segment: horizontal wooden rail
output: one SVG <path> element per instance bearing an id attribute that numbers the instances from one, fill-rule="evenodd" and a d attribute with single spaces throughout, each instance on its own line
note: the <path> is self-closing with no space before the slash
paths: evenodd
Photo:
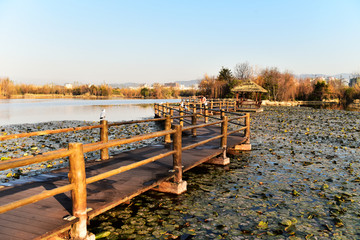
<path id="1" fill-rule="evenodd" d="M 184 116 L 179 116 L 171 117 L 171 119 L 178 119 L 187 117 L 191 117 L 194 115 L 182 115 Z"/>
<path id="2" fill-rule="evenodd" d="M 206 117 L 217 120 L 221 120 L 221 118 L 216 117 L 209 115 L 203 114 L 199 113 L 201 114 L 197 114 L 202 116 L 205 117 Z"/>
<path id="3" fill-rule="evenodd" d="M 160 154 L 156 156 L 134 163 L 106 172 L 86 179 L 86 184 L 90 184 L 104 179 L 115 175 L 141 166 L 155 161 L 160 159 L 171 155 L 175 153 L 175 150 L 173 150 L 166 153 Z"/>
<path id="4" fill-rule="evenodd" d="M 213 137 L 202 141 L 194 144 L 192 144 L 182 148 L 183 151 L 191 149 L 201 145 L 203 145 L 209 142 L 223 137 L 225 135 L 219 135 L 214 137 Z"/>
<path id="5" fill-rule="evenodd" d="M 226 113 L 234 115 L 242 116 L 246 116 L 246 113 L 245 115 L 242 113 L 238 113 L 227 111 L 224 112 Z"/>
<path id="6" fill-rule="evenodd" d="M 244 116 L 241 116 L 233 118 L 229 118 L 229 121 L 237 120 L 241 119 L 246 118 L 246 115 L 242 115 Z"/>
<path id="7" fill-rule="evenodd" d="M 213 125 L 219 124 L 223 122 L 223 120 L 218 120 L 220 121 L 209 123 L 197 125 L 188 126 L 183 128 L 182 131 L 185 131 L 194 129 L 201 128 Z"/>
<path id="8" fill-rule="evenodd" d="M 240 131 L 245 130 L 249 127 L 246 126 L 229 132 L 228 131 L 227 135 L 230 135 Z"/>
<path id="9" fill-rule="evenodd" d="M 23 157 L 9 160 L 5 162 L 0 162 L 0 171 L 18 167 L 20 167 L 32 164 L 48 161 L 57 159 L 67 157 L 71 154 L 71 151 L 66 149 L 61 149 L 54 151 L 45 153 L 41 155 Z M 132 138 L 122 139 L 110 140 L 109 142 L 105 143 L 102 142 L 92 143 L 84 145 L 84 152 L 90 152 L 103 149 L 104 148 L 112 147 L 120 145 L 148 139 L 158 137 L 164 136 L 168 134 L 173 134 L 175 130 L 170 130 L 166 131 L 163 131 L 147 134 L 137 136 Z"/>
<path id="10" fill-rule="evenodd" d="M 17 208 L 28 204 L 34 203 L 52 196 L 54 196 L 58 194 L 64 193 L 73 189 L 74 188 L 74 184 L 70 184 L 63 186 L 50 190 L 44 190 L 44 191 L 40 193 L 27 198 L 26 198 L 0 206 L 0 214 Z"/>
<path id="11" fill-rule="evenodd" d="M 99 125 L 95 125 L 93 126 L 88 126 L 69 128 L 62 129 L 50 130 L 40 131 L 27 133 L 23 133 L 8 135 L 0 136 L 0 141 L 12 139 L 28 137 L 35 136 L 39 136 L 52 134 L 70 132 L 74 131 L 87 130 L 96 128 L 100 128 L 103 126 Z"/>
<path id="12" fill-rule="evenodd" d="M 48 152 L 41 155 L 25 157 L 14 159 L 9 160 L 5 162 L 1 162 L 0 165 L 0 171 L 9 169 L 28 165 L 56 159 L 67 157 L 72 153 L 72 151 L 64 149 L 60 149 L 62 150 L 57 150 L 52 152 Z"/>
<path id="13" fill-rule="evenodd" d="M 163 121 L 167 118 L 155 118 L 154 119 L 150 119 L 138 120 L 130 121 L 118 122 L 110 123 L 108 124 L 109 128 L 111 126 L 117 126 L 131 124 L 141 123 L 148 122 Z"/>
<path id="14" fill-rule="evenodd" d="M 244 126 L 246 125 L 236 122 L 228 121 L 228 123 L 240 126 Z"/>
<path id="15" fill-rule="evenodd" d="M 114 147 L 119 145 L 132 143 L 135 142 L 152 138 L 166 136 L 164 135 L 171 134 L 172 134 L 176 131 L 174 130 L 163 130 L 165 131 L 161 131 L 147 134 L 135 136 L 135 137 L 123 139 L 119 139 L 111 140 L 106 143 L 101 143 L 101 142 L 90 146 L 86 146 L 86 148 L 84 148 L 84 152 L 88 152 L 100 150 L 106 148 Z"/>

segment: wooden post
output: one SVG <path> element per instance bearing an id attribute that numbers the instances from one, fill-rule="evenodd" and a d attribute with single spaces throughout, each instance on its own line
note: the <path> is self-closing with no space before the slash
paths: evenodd
<path id="1" fill-rule="evenodd" d="M 158 117 L 158 106 L 156 102 L 154 105 L 155 118 L 157 115 Z"/>
<path id="2" fill-rule="evenodd" d="M 205 114 L 205 119 L 204 117 L 205 123 L 208 123 L 208 107 L 206 105 L 204 106 L 205 112 L 204 110 Z"/>
<path id="3" fill-rule="evenodd" d="M 226 100 L 226 111 L 229 111 L 229 102 L 230 101 Z"/>
<path id="4" fill-rule="evenodd" d="M 195 113 L 197 113 L 197 107 L 196 103 L 194 103 L 193 108 L 193 113 L 197 114 Z"/>
<path id="5" fill-rule="evenodd" d="M 174 111 L 172 107 L 170 110 L 171 123 L 173 123 L 173 121 L 172 117 L 174 116 Z"/>
<path id="6" fill-rule="evenodd" d="M 159 107 L 159 116 L 162 117 L 163 116 L 163 112 L 164 108 L 162 104 L 160 104 Z"/>
<path id="7" fill-rule="evenodd" d="M 221 109 L 220 112 L 221 118 L 222 120 L 225 116 L 225 112 L 224 109 Z"/>
<path id="8" fill-rule="evenodd" d="M 230 149 L 230 152 L 232 152 L 232 154 L 237 154 L 237 152 L 242 151 L 249 151 L 251 150 L 250 137 L 250 115 L 251 114 L 247 113 L 245 119 L 245 124 L 246 128 L 244 131 L 244 136 L 246 139 L 247 140 L 243 143 L 239 145 L 235 145 L 233 149 Z"/>
<path id="9" fill-rule="evenodd" d="M 246 143 L 250 143 L 250 114 L 248 113 L 246 113 L 245 124 L 247 128 L 246 127 L 245 134 L 246 139 L 247 137 Z"/>
<path id="10" fill-rule="evenodd" d="M 173 155 L 173 165 L 175 173 L 174 181 L 175 183 L 179 183 L 182 182 L 182 126 L 180 125 L 176 125 L 175 128 L 176 132 L 174 133 L 173 142 L 173 149 L 176 151 Z"/>
<path id="11" fill-rule="evenodd" d="M 69 158 L 69 163 L 70 167 L 69 176 L 70 183 L 74 184 L 74 188 L 71 193 L 72 199 L 72 207 L 73 215 L 79 219 L 71 228 L 71 239 L 85 239 L 87 236 L 87 202 L 86 181 L 85 164 L 84 160 L 83 147 L 82 143 L 69 143 L 69 150 L 73 150 Z"/>
<path id="12" fill-rule="evenodd" d="M 104 143 L 108 142 L 108 121 L 106 120 L 101 120 L 100 123 L 102 126 L 100 130 L 100 141 L 104 142 Z M 108 148 L 103 148 L 105 149 L 101 149 L 100 152 L 101 160 L 105 160 L 109 159 L 109 153 Z"/>
<path id="13" fill-rule="evenodd" d="M 164 192 L 176 194 L 180 194 L 186 191 L 187 189 L 187 182 L 182 180 L 182 171 L 183 173 L 182 166 L 182 127 L 179 125 L 175 125 L 175 127 L 174 127 L 176 131 L 174 134 L 173 139 L 173 150 L 175 150 L 175 153 L 173 155 L 173 170 L 175 174 L 174 175 L 174 180 L 173 182 L 167 181 L 160 183 L 158 187 L 153 190 L 156 190 L 162 192 Z"/>
<path id="14" fill-rule="evenodd" d="M 197 123 L 197 113 L 194 113 L 192 116 L 192 125 L 196 125 Z M 196 137 L 197 134 L 197 130 L 196 132 L 197 129 L 192 129 L 192 136 L 195 137 Z"/>
<path id="15" fill-rule="evenodd" d="M 219 101 L 219 108 L 221 111 L 222 107 L 222 103 L 220 99 Z"/>
<path id="16" fill-rule="evenodd" d="M 223 117 L 222 118 L 223 122 L 221 124 L 221 134 L 223 135 L 221 139 L 220 146 L 220 147 L 223 151 L 222 156 L 221 156 L 217 158 L 210 159 L 210 160 L 206 162 L 210 164 L 220 165 L 224 166 L 229 164 L 231 159 L 226 156 L 227 146 L 227 132 L 228 118 L 229 117 L 225 116 Z"/>
<path id="17" fill-rule="evenodd" d="M 223 116 L 222 119 L 223 121 L 221 125 L 221 133 L 223 136 L 221 139 L 221 145 L 220 147 L 225 150 L 225 154 L 226 152 L 227 140 L 227 130 L 228 122 L 228 118 L 227 116 Z"/>
<path id="18" fill-rule="evenodd" d="M 237 110 L 237 101 L 235 100 L 233 104 L 234 104 L 234 112 L 238 111 Z"/>
<path id="19" fill-rule="evenodd" d="M 182 107 L 180 105 L 179 110 L 180 117 L 181 116 L 185 115 L 184 114 L 184 112 Z M 184 118 L 182 117 L 180 119 L 180 126 L 182 127 L 183 126 L 183 122 Z"/>
<path id="20" fill-rule="evenodd" d="M 165 130 L 170 130 L 171 128 L 171 120 L 170 115 L 166 115 L 165 126 Z M 166 136 L 164 137 L 165 143 L 171 143 L 171 138 L 169 133 L 168 135 L 164 135 Z"/>
<path id="21" fill-rule="evenodd" d="M 210 108 L 211 110 L 210 111 L 212 115 L 213 113 L 214 102 L 212 99 L 210 103 Z"/>

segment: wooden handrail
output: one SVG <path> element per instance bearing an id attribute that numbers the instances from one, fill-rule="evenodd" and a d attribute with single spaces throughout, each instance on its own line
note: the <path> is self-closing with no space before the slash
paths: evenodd
<path id="1" fill-rule="evenodd" d="M 223 135 L 220 135 L 213 137 L 202 141 L 197 143 L 186 146 L 182 148 L 183 151 L 191 149 L 196 147 L 199 146 L 203 145 L 209 142 L 223 137 Z"/>
<path id="2" fill-rule="evenodd" d="M 109 148 L 121 145 L 135 142 L 152 138 L 164 136 L 168 134 L 172 134 L 176 131 L 174 130 L 166 130 L 162 131 L 141 135 L 139 135 L 131 138 L 119 139 L 109 140 L 107 143 L 101 142 L 84 148 L 84 152 L 88 152 L 100 150 L 104 148 Z"/>
<path id="3" fill-rule="evenodd" d="M 75 187 L 78 186 L 76 191 L 72 193 L 73 198 L 73 202 L 82 202 L 80 207 L 74 207 L 76 213 L 75 216 L 83 218 L 84 214 L 84 207 L 83 196 L 86 200 L 86 193 L 84 197 L 84 191 L 77 193 L 81 180 L 84 175 L 85 167 L 83 158 L 83 154 L 85 151 L 81 143 L 69 143 L 69 150 L 53 151 L 56 153 L 48 153 L 41 156 L 29 157 L 28 158 L 19 160 L 15 159 L 13 161 L 9 162 L 0 163 L 0 169 L 2 170 L 50 160 L 52 160 L 69 156 L 72 164 L 69 176 L 72 184 L 70 184 L 50 190 L 46 190 L 38 194 L 7 204 L 0 206 L 0 214 L 14 209 L 32 203 L 72 190 L 74 191 Z M 173 150 L 144 160 L 139 162 L 118 168 L 86 179 L 84 183 L 89 184 L 122 172 L 130 170 L 173 154 L 177 151 Z M 101 144 L 101 147 L 109 147 L 113 144 L 122 144 L 134 142 L 139 140 L 152 138 L 168 134 L 172 134 L 176 132 L 175 130 L 169 130 L 167 131 L 163 131 L 136 137 L 132 139 L 125 139 L 114 141 L 111 143 L 89 144 L 86 150 L 90 150 L 90 148 L 96 146 L 97 149 Z M 75 177 L 82 168 L 83 172 L 80 177 Z"/>
<path id="4" fill-rule="evenodd" d="M 141 123 L 148 122 L 163 121 L 166 119 L 164 118 L 153 118 L 155 119 L 151 119 L 137 120 L 131 121 L 117 122 L 109 123 L 108 125 L 109 127 L 116 126 L 131 124 Z"/>
<path id="5" fill-rule="evenodd" d="M 241 116 L 233 118 L 229 118 L 229 121 L 238 120 L 244 118 L 246 118 L 246 115 L 242 115 L 244 116 Z"/>
<path id="6" fill-rule="evenodd" d="M 52 134 L 70 132 L 74 131 L 87 130 L 96 128 L 100 128 L 103 126 L 101 125 L 95 125 L 93 126 L 88 126 L 69 128 L 62 129 L 50 130 L 40 131 L 27 133 L 23 133 L 15 134 L 0 136 L 0 141 L 12 139 L 28 137 L 35 136 L 39 136 Z"/>
<path id="7" fill-rule="evenodd" d="M 61 158 L 67 157 L 73 152 L 70 150 L 62 149 L 54 151 L 45 153 L 41 155 L 24 157 L 9 160 L 5 162 L 0 162 L 0 171 L 23 166 Z M 168 134 L 173 134 L 176 130 L 168 130 L 166 131 L 161 131 L 153 133 L 141 135 L 131 138 L 127 139 L 119 139 L 111 140 L 107 142 L 101 142 L 88 144 L 84 145 L 84 153 L 103 149 L 120 145 L 148 139 L 158 137 L 164 136 Z"/>
<path id="8" fill-rule="evenodd" d="M 183 128 L 182 131 L 186 131 L 194 129 L 201 128 L 213 125 L 219 124 L 223 122 L 223 120 L 218 120 L 220 121 L 208 123 L 197 125 L 188 126 Z"/>
<path id="9" fill-rule="evenodd" d="M 70 150 L 63 149 L 59 150 L 45 153 L 41 155 L 25 157 L 14 159 L 9 160 L 5 162 L 1 162 L 0 165 L 0 171 L 9 169 L 28 165 L 42 162 L 61 158 L 68 157 L 73 152 Z"/>
<path id="10" fill-rule="evenodd" d="M 86 184 L 90 184 L 104 179 L 115 175 L 126 171 L 131 170 L 135 168 L 149 163 L 171 155 L 175 153 L 175 151 L 174 150 L 166 153 L 160 154 L 156 156 L 137 162 L 124 166 L 118 168 L 101 174 L 95 175 L 97 176 L 90 177 L 86 179 Z"/>
<path id="11" fill-rule="evenodd" d="M 242 131 L 240 130 L 245 130 L 249 127 L 246 126 L 232 131 L 229 131 L 227 134 L 228 136 L 237 132 Z"/>

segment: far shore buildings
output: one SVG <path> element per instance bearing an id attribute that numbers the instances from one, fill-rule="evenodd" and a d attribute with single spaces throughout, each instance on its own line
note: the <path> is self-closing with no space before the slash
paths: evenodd
<path id="1" fill-rule="evenodd" d="M 129 87 L 132 89 L 144 88 L 153 89 L 155 85 L 156 86 L 159 86 L 167 88 L 172 88 L 182 90 L 186 90 L 197 89 L 199 88 L 199 84 L 194 84 L 190 86 L 182 85 L 184 84 L 174 83 L 166 83 L 162 84 L 158 83 L 153 83 L 151 86 L 147 84 L 140 84 L 139 86 L 135 87 Z"/>
<path id="2" fill-rule="evenodd" d="M 72 89 L 73 87 L 74 86 L 70 83 L 67 83 L 63 86 L 67 89 Z"/>
<path id="3" fill-rule="evenodd" d="M 351 78 L 349 82 L 349 86 L 351 87 L 354 87 L 356 85 L 360 85 L 360 77 L 353 77 L 355 78 Z"/>

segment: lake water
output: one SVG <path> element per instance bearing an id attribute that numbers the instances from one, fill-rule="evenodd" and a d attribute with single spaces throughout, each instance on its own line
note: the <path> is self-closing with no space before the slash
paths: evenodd
<path id="1" fill-rule="evenodd" d="M 98 121 L 101 113 L 102 109 L 106 109 L 106 119 L 109 121 L 115 121 L 134 120 L 153 117 L 154 116 L 153 103 L 170 102 L 179 102 L 179 99 L 122 99 L 100 100 L 66 99 L 0 99 L 0 126 L 13 124 L 32 123 L 67 120 L 94 121 Z"/>

